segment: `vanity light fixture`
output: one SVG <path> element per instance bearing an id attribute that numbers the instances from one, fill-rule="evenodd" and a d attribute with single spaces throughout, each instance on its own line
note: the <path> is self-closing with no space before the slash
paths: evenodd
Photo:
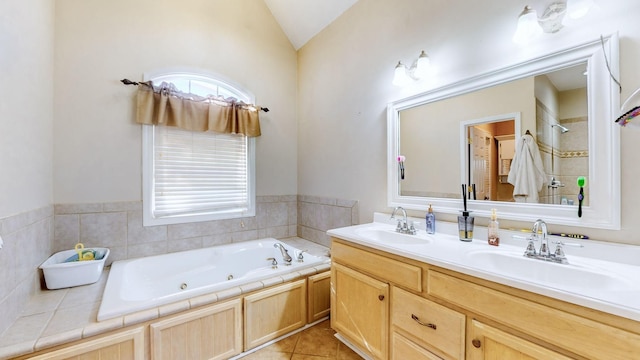
<path id="1" fill-rule="evenodd" d="M 528 4 L 520 14 L 518 18 L 517 27 L 516 31 L 513 37 L 513 41 L 516 43 L 521 44 L 525 43 L 538 36 L 542 33 L 542 29 L 538 23 L 538 19 L 536 11 L 532 9 Z"/>
<path id="2" fill-rule="evenodd" d="M 573 19 L 577 19 L 584 16 L 594 4 L 593 0 L 568 0 L 554 2 L 547 6 L 541 17 L 538 17 L 536 11 L 527 5 L 518 17 L 517 28 L 513 38 L 514 43 L 524 44 L 534 39 L 543 33 L 555 33 L 564 27 L 563 22 L 565 15 Z"/>
<path id="3" fill-rule="evenodd" d="M 399 61 L 395 68 L 394 76 L 393 80 L 393 84 L 400 87 L 405 86 L 409 84 L 413 81 L 417 81 L 426 77 L 428 72 L 428 69 L 430 65 L 430 59 L 423 49 L 419 55 L 417 59 L 409 69 L 400 61 Z"/>

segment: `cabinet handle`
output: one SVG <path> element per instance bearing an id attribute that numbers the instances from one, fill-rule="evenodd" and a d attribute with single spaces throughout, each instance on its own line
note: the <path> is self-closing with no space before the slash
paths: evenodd
<path id="1" fill-rule="evenodd" d="M 384 295 L 379 295 L 378 298 L 380 301 L 383 301 L 385 297 Z"/>
<path id="2" fill-rule="evenodd" d="M 416 315 L 412 314 L 411 317 L 411 318 L 419 324 L 423 326 L 429 327 L 430 328 L 436 330 L 437 327 L 436 324 L 428 323 L 423 323 Z"/>
<path id="3" fill-rule="evenodd" d="M 480 348 L 481 346 L 481 341 L 477 339 L 473 339 L 472 341 L 472 345 L 476 348 Z"/>

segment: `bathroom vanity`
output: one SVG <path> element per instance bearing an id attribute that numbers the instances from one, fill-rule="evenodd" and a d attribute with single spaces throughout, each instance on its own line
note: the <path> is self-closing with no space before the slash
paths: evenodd
<path id="1" fill-rule="evenodd" d="M 373 359 L 630 359 L 640 357 L 640 325 L 637 308 L 628 314 L 623 310 L 616 314 L 594 304 L 604 301 L 581 295 L 574 288 L 564 292 L 559 288 L 536 280 L 522 281 L 508 275 L 493 274 L 478 264 L 466 265 L 456 259 L 466 259 L 487 244 L 476 241 L 467 247 L 450 235 L 427 236 L 418 234 L 418 238 L 393 233 L 393 226 L 383 227 L 374 224 L 328 231 L 332 237 L 331 304 L 331 324 L 342 339 Z M 617 292 L 616 285 L 593 280 L 593 287 L 603 286 L 602 292 Z M 628 292 L 635 292 L 631 285 Z M 385 242 L 385 234 L 391 235 Z M 570 255 L 570 260 L 579 261 Z"/>

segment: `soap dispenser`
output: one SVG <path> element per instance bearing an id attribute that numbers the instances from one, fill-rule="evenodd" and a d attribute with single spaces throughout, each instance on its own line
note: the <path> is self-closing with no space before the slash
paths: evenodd
<path id="1" fill-rule="evenodd" d="M 435 216 L 433 212 L 431 204 L 429 204 L 429 208 L 427 213 L 426 216 L 426 232 L 429 234 L 434 234 L 435 232 Z"/>
<path id="2" fill-rule="evenodd" d="M 499 246 L 499 224 L 497 220 L 497 218 L 496 209 L 492 209 L 491 218 L 491 219 L 488 225 L 488 244 L 490 245 Z"/>

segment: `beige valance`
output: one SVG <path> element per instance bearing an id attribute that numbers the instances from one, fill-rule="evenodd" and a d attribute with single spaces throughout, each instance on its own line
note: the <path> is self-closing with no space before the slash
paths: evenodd
<path id="1" fill-rule="evenodd" d="M 164 82 L 157 86 L 150 82 L 138 83 L 137 102 L 137 115 L 136 122 L 141 124 L 173 126 L 192 131 L 212 131 L 222 133 L 242 134 L 251 137 L 256 137 L 261 135 L 259 119 L 259 113 L 260 107 L 242 102 L 235 99 L 211 96 L 203 97 L 193 94 L 180 92 L 173 84 Z"/>

